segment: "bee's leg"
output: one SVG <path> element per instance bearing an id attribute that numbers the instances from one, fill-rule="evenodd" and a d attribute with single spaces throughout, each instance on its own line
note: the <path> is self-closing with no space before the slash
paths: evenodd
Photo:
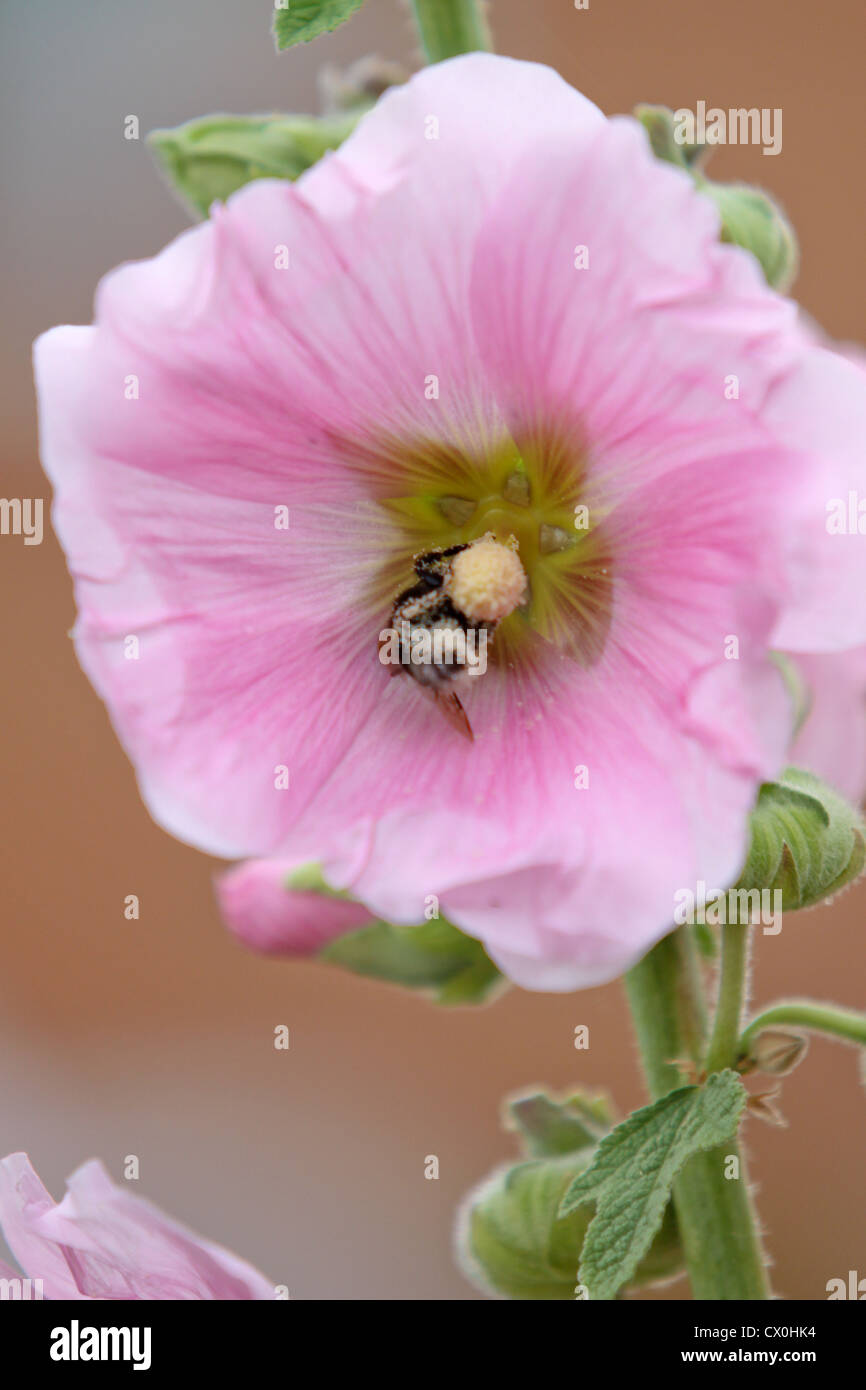
<path id="1" fill-rule="evenodd" d="M 433 697 L 437 705 L 453 728 L 471 741 L 474 741 L 474 735 L 466 713 L 459 698 L 454 692 L 434 691 Z"/>
<path id="2" fill-rule="evenodd" d="M 443 577 L 441 569 L 441 552 L 430 552 L 424 555 L 416 557 L 414 561 L 414 569 L 425 590 L 428 591 L 440 588 L 443 581 Z"/>
<path id="3" fill-rule="evenodd" d="M 467 543 L 459 543 L 445 549 L 439 548 L 416 556 L 413 563 L 416 573 L 433 587 L 439 587 L 443 580 L 444 572 L 447 568 L 447 562 L 457 554 L 468 548 Z"/>

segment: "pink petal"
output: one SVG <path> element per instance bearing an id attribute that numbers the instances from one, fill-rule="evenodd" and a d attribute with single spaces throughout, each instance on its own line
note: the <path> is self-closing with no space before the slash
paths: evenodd
<path id="1" fill-rule="evenodd" d="M 835 500 L 842 503 L 847 514 L 849 493 L 854 493 L 855 503 L 866 503 L 866 373 L 862 366 L 822 347 L 811 347 L 796 372 L 781 380 L 768 399 L 767 418 L 776 433 L 809 458 L 813 465 L 813 479 L 803 533 L 799 538 L 800 574 L 790 608 L 785 612 L 773 637 L 778 648 L 801 652 L 842 650 L 866 642 L 866 608 L 861 600 L 866 588 L 866 508 L 862 518 L 864 533 L 849 527 L 844 535 L 828 532 L 828 508 Z"/>
<path id="2" fill-rule="evenodd" d="M 97 1159 L 84 1164 L 69 1179 L 66 1197 L 56 1206 L 37 1178 L 25 1154 L 14 1154 L 0 1162 L 0 1217 L 6 1239 L 30 1277 L 42 1277 L 47 1298 L 146 1300 L 219 1300 L 274 1299 L 274 1286 L 245 1261 L 199 1237 L 165 1215 L 154 1205 L 115 1185 Z"/>
<path id="3" fill-rule="evenodd" d="M 644 483 L 675 461 L 710 468 L 714 453 L 772 439 L 755 418 L 777 373 L 796 361 L 800 348 L 795 307 L 768 292 L 749 253 L 718 244 L 718 217 L 711 203 L 695 191 L 689 176 L 654 159 L 638 122 L 619 117 L 604 123 L 577 149 L 561 137 L 517 161 L 482 229 L 473 265 L 472 305 L 481 351 L 508 409 L 513 432 L 550 417 L 574 420 L 592 456 L 609 470 L 638 472 Z M 740 399 L 725 399 L 727 375 L 740 377 Z M 577 268 L 575 251 L 586 247 L 589 266 Z M 655 448 L 645 448 L 654 429 Z"/>
<path id="4" fill-rule="evenodd" d="M 26 1154 L 14 1153 L 0 1160 L 0 1226 L 6 1241 L 27 1277 L 42 1280 L 44 1297 L 51 1300 L 82 1300 L 90 1296 L 80 1290 L 71 1270 L 64 1251 L 52 1237 L 43 1234 L 42 1220 L 54 1207 L 53 1200 L 34 1171 Z"/>
<path id="5" fill-rule="evenodd" d="M 860 647 L 845 652 L 813 654 L 800 653 L 792 658 L 804 681 L 810 698 L 809 710 L 790 753 L 790 763 L 815 773 L 853 802 L 858 804 L 866 795 L 866 648 Z"/>

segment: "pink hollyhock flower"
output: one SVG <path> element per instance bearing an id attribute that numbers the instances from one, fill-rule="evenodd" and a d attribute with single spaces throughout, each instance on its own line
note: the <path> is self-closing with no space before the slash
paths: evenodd
<path id="1" fill-rule="evenodd" d="M 219 1246 L 203 1240 L 145 1200 L 115 1185 L 98 1159 L 86 1162 L 68 1180 L 68 1191 L 59 1204 L 54 1203 L 23 1152 L 0 1159 L 0 1227 L 9 1246 L 28 1278 L 42 1280 L 44 1297 L 51 1300 L 274 1300 L 276 1288 L 250 1265 Z M 17 1277 L 8 1267 L 0 1265 L 3 1277 Z"/>
<path id="2" fill-rule="evenodd" d="M 683 172 L 654 161 L 639 123 L 604 115 L 548 68 L 477 53 L 432 67 L 387 94 L 346 143 L 297 182 L 254 181 L 151 261 L 119 268 L 101 284 L 94 327 L 54 329 L 36 345 L 43 455 L 56 489 L 55 522 L 77 582 L 77 649 L 133 761 L 149 808 L 172 833 L 219 855 L 321 861 L 330 882 L 388 921 L 420 922 L 428 894 L 519 983 L 546 989 L 598 983 L 623 970 L 669 928 L 679 886 L 734 881 L 745 855 L 748 814 L 761 781 L 780 770 L 791 731 L 788 704 L 768 649 L 832 650 L 866 640 L 862 542 L 826 534 L 825 500 L 862 480 L 866 390 L 856 369 L 806 338 L 793 305 L 768 290 L 748 253 L 718 242 L 718 216 Z M 515 543 L 528 583 L 525 601 L 499 624 L 485 676 L 469 682 L 464 701 L 474 743 L 449 725 L 411 679 L 388 680 L 376 644 L 419 553 L 486 536 Z M 333 905 L 320 903 L 322 932 L 331 929 Z"/>

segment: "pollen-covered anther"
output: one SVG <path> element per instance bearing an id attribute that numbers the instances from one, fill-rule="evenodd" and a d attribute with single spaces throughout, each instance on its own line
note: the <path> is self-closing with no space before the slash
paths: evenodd
<path id="1" fill-rule="evenodd" d="M 457 607 L 470 621 L 498 622 L 507 616 L 524 601 L 527 584 L 526 575 L 514 545 L 502 544 L 490 536 L 485 536 L 453 557 L 449 594 Z"/>

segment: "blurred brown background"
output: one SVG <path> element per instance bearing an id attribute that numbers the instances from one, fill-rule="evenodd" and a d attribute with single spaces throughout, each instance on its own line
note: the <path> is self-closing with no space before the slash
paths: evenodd
<path id="1" fill-rule="evenodd" d="M 142 1192 L 256 1263 L 297 1298 L 462 1299 L 474 1296 L 452 1265 L 449 1231 L 461 1193 L 513 1150 L 496 1115 L 503 1092 L 532 1083 L 608 1085 L 623 1109 L 640 1101 L 639 1081 L 619 986 L 561 998 L 513 991 L 489 1009 L 446 1012 L 402 992 L 317 967 L 261 960 L 236 948 L 220 926 L 210 889 L 214 866 L 151 823 L 101 706 L 79 671 L 66 633 L 73 619 L 70 584 L 51 532 L 39 548 L 0 537 L 5 797 L 0 812 L 0 873 L 5 929 L 0 985 L 0 1152 L 26 1147 L 55 1194 L 75 1164 L 98 1153 L 119 1178 L 125 1154 L 140 1156 Z M 49 496 L 37 463 L 29 352 L 32 338 L 56 322 L 89 322 L 94 283 L 114 263 L 154 253 L 187 222 L 154 172 L 146 145 L 123 139 L 124 116 L 138 114 L 142 132 L 217 110 L 315 109 L 315 74 L 321 64 L 374 52 L 412 62 L 414 39 L 397 0 L 373 0 L 338 34 L 278 58 L 270 42 L 268 0 L 39 0 L 2 0 L 0 140 L 7 217 L 0 255 L 5 300 L 0 354 L 3 496 Z M 864 338 L 862 64 L 866 21 L 861 0 L 729 0 L 723 7 L 678 0 L 596 0 L 582 13 L 568 0 L 495 0 L 493 18 L 499 51 L 551 63 L 609 112 L 629 110 L 637 101 L 783 108 L 783 154 L 771 160 L 754 148 L 723 148 L 713 161 L 715 175 L 762 182 L 784 201 L 803 242 L 800 299 L 835 338 Z M 781 1294 L 823 1299 L 828 1278 L 866 1270 L 864 1099 L 851 1050 L 817 1042 L 784 1088 L 788 1132 L 750 1122 L 749 1148 Z M 760 940 L 756 995 L 762 1002 L 792 990 L 864 1005 L 863 889 L 834 908 L 788 920 L 780 937 Z M 129 892 L 141 896 L 141 921 L 125 921 L 122 902 Z M 291 1051 L 274 1052 L 273 1027 L 291 1026 Z M 590 1024 L 591 1049 L 572 1050 L 576 1023 Z M 439 1155 L 441 1180 L 424 1181 L 424 1156 Z"/>

